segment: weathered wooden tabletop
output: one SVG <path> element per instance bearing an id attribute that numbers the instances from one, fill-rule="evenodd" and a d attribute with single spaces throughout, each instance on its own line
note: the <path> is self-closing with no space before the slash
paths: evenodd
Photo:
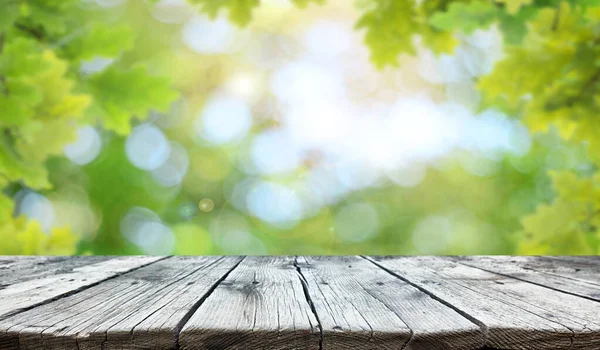
<path id="1" fill-rule="evenodd" d="M 359 349 L 600 349 L 600 257 L 224 257 L 0 257 L 0 349 Z"/>

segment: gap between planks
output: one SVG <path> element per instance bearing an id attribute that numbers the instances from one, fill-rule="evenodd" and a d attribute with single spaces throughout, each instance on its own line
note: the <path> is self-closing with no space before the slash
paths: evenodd
<path id="1" fill-rule="evenodd" d="M 77 287 L 65 292 L 50 298 L 45 298 L 43 301 L 24 308 L 19 309 L 5 315 L 0 320 L 5 320 L 39 307 L 49 307 L 52 302 L 60 301 L 66 298 L 77 295 L 101 284 L 125 275 L 132 273 L 145 267 L 166 261 L 169 261 L 174 258 L 170 256 L 158 258 L 151 262 L 143 264 L 127 270 L 119 272 L 89 284 Z M 180 349 L 179 339 L 183 328 L 203 304 L 232 272 L 244 261 L 246 257 L 240 257 L 239 261 L 219 277 L 217 281 L 204 293 L 200 295 L 198 300 L 191 306 L 176 324 L 173 335 L 175 339 L 174 348 Z M 297 302 L 306 302 L 317 319 L 316 325 L 321 331 L 316 312 L 308 294 L 303 277 L 294 259 L 290 265 L 294 274 L 298 279 L 305 290 L 304 299 L 298 298 Z M 19 344 L 4 344 L 12 348 L 20 348 Z M 221 260 L 225 257 L 220 257 L 217 261 Z M 78 349 L 80 344 L 76 343 Z"/>
<path id="2" fill-rule="evenodd" d="M 29 305 L 21 307 L 17 309 L 0 314 L 0 321 L 30 310 L 42 306 L 78 293 L 101 284 L 102 283 L 120 276 L 137 270 L 169 258 L 171 256 L 165 256 L 131 268 L 127 270 L 115 272 L 106 276 L 106 278 L 102 278 L 97 281 L 82 285 L 69 290 L 66 290 L 53 296 L 49 296 L 45 298 L 40 298 L 40 302 L 34 302 Z M 91 264 L 86 266 L 87 265 L 79 266 L 82 268 L 94 265 Z M 119 258 L 115 257 L 114 259 L 108 259 L 109 260 L 115 260 Z"/>
<path id="3" fill-rule="evenodd" d="M 418 283 L 414 283 L 409 279 L 387 268 L 371 257 L 361 256 L 360 259 L 364 259 L 380 270 L 408 284 L 431 297 L 431 298 L 456 312 L 466 319 L 478 326 L 483 333 L 485 343 L 488 344 L 488 327 L 483 322 L 467 313 L 459 307 L 435 295 L 435 293 L 428 290 Z M 217 280 L 217 282 L 199 298 L 178 323 L 175 331 L 176 349 L 180 349 L 179 338 L 182 330 L 186 325 L 190 319 L 221 284 L 247 257 L 242 257 L 233 267 Z M 319 349 L 323 350 L 323 344 L 324 334 L 319 312 L 316 308 L 310 293 L 309 283 L 302 269 L 303 265 L 298 263 L 298 256 L 294 256 L 292 262 L 303 289 L 304 293 L 304 300 L 309 306 L 316 320 L 320 338 L 319 343 Z M 173 257 L 164 257 L 151 262 L 114 275 L 96 282 L 83 286 L 23 309 L 15 311 L 11 316 L 52 302 L 80 292 L 122 275 Z M 517 278 L 508 274 L 504 274 L 497 271 L 476 266 L 472 266 L 466 262 L 454 261 L 456 263 L 488 272 L 497 275 L 520 280 L 520 281 L 550 289 L 554 291 L 581 297 L 581 295 L 574 294 L 564 290 L 557 289 L 525 279 Z M 4 315 L 0 320 L 10 316 Z M 493 348 L 485 347 L 481 349 L 491 349 Z M 448 263 L 454 259 L 447 259 Z"/>
<path id="4" fill-rule="evenodd" d="M 389 260 L 385 257 L 368 257 L 398 277 L 407 280 L 429 291 L 448 303 L 468 312 L 472 316 L 483 322 L 488 328 L 487 346 L 502 349 L 547 349 L 551 348 L 572 349 L 600 349 L 600 304 L 594 301 L 533 283 L 500 274 L 475 268 L 441 257 L 399 257 Z M 599 276 L 595 270 L 594 275 Z M 440 283 L 435 283 L 436 278 Z"/>
<path id="5" fill-rule="evenodd" d="M 302 285 L 305 298 L 311 309 L 317 321 L 317 326 L 319 330 L 319 350 L 323 350 L 323 327 L 313 301 L 311 299 L 308 287 L 308 283 L 306 279 L 301 270 L 301 268 L 298 264 L 298 256 L 294 256 L 294 260 L 293 264 L 299 276 L 300 281 Z"/>
<path id="6" fill-rule="evenodd" d="M 179 337 L 183 328 L 187 323 L 193 315 L 200 307 L 202 304 L 215 290 L 245 259 L 245 255 L 211 287 L 192 307 L 185 315 L 182 319 L 177 325 L 175 332 L 175 348 L 180 349 Z"/>
<path id="7" fill-rule="evenodd" d="M 235 265 L 218 279 L 194 304 L 177 323 L 174 333 L 175 341 L 175 349 L 180 349 L 179 338 L 183 329 L 192 317 L 202 305 L 231 273 L 241 264 L 245 257 L 242 257 Z M 316 325 L 319 331 L 319 350 L 323 349 L 324 334 L 322 322 L 319 317 L 319 312 L 316 308 L 311 296 L 311 292 L 309 288 L 309 283 L 302 270 L 302 266 L 298 262 L 298 257 L 294 256 L 292 262 L 293 267 L 302 286 L 305 301 L 310 308 L 316 320 Z M 105 282 L 116 278 L 122 275 L 133 272 L 139 269 L 156 263 L 160 261 L 169 259 L 173 257 L 164 257 L 151 262 L 114 275 L 91 284 L 80 287 L 68 292 L 16 312 L 10 316 L 12 316 L 52 302 L 81 292 Z M 432 296 L 432 294 L 418 287 L 416 288 L 420 290 L 431 297 L 437 302 L 449 307 L 485 331 L 485 326 L 476 322 L 452 306 L 441 300 Z M 407 281 L 366 258 L 362 257 L 355 257 L 361 260 L 366 260 L 374 265 L 368 264 L 394 278 Z M 408 340 L 403 344 L 402 349 L 406 347 L 413 338 L 413 331 L 409 326 L 410 336 Z M 410 286 L 417 287 L 414 285 L 409 283 Z"/>
<path id="8" fill-rule="evenodd" d="M 452 257 L 451 260 L 459 264 L 495 274 L 529 283 L 555 291 L 590 300 L 596 302 L 600 302 L 600 284 L 585 281 L 565 275 L 560 275 L 537 268 L 525 267 L 517 264 L 512 260 L 526 259 L 529 257 L 494 257 L 492 261 L 487 261 L 488 257 L 479 257 L 475 260 L 469 257 Z M 503 262 L 510 263 L 508 266 L 497 265 Z M 506 258 L 505 262 L 500 258 Z"/>
<path id="9" fill-rule="evenodd" d="M 376 261 L 367 256 L 359 256 L 368 261 L 384 271 L 389 274 L 403 281 L 421 291 L 429 296 L 433 299 L 450 308 L 462 316 L 476 325 L 480 328 L 483 334 L 484 340 L 484 344 L 488 344 L 488 328 L 486 324 L 481 321 L 465 312 L 459 308 L 440 298 L 436 295 L 428 290 L 404 277 L 403 277 L 396 273 L 381 265 Z M 485 350 L 489 348 L 487 346 L 482 349 Z"/>

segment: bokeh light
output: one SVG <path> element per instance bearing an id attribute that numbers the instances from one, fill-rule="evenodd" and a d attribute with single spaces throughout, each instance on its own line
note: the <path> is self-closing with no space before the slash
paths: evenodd
<path id="1" fill-rule="evenodd" d="M 176 24 L 184 22 L 187 19 L 192 16 L 192 11 L 190 6 L 187 1 L 183 0 L 160 0 L 155 5 L 152 10 L 152 14 L 154 18 L 163 23 Z"/>
<path id="2" fill-rule="evenodd" d="M 199 207 L 201 211 L 206 212 L 211 212 L 214 208 L 215 204 L 214 203 L 211 199 L 207 198 L 203 198 L 199 203 Z"/>
<path id="3" fill-rule="evenodd" d="M 121 221 L 120 227 L 121 233 L 126 239 L 135 244 L 146 254 L 155 255 L 167 255 L 172 253 L 175 248 L 176 241 L 172 231 L 167 225 L 162 222 L 158 215 L 149 209 L 141 207 L 135 207 L 130 209 Z"/>
<path id="4" fill-rule="evenodd" d="M 554 198 L 547 169 L 570 169 L 584 174 L 590 166 L 583 149 L 561 140 L 553 130 L 543 135 L 533 134 L 513 114 L 482 108 L 484 97 L 476 85 L 505 54 L 501 31 L 495 25 L 466 34 L 455 33 L 458 45 L 452 54 L 435 54 L 416 38 L 416 55 L 399 57 L 399 66 L 377 69 L 364 42 L 364 32 L 354 29 L 361 12 L 351 1 L 329 0 L 300 10 L 288 0 L 262 0 L 246 26 L 234 23 L 228 10 L 209 15 L 185 0 L 134 1 L 118 0 L 82 0 L 81 14 L 129 27 L 134 34 L 133 47 L 114 55 L 85 55 L 65 74 L 90 79 L 111 71 L 127 71 L 141 62 L 149 76 L 164 76 L 179 97 L 141 115 L 131 116 L 131 133 L 124 135 L 103 128 L 94 106 L 73 125 L 74 141 L 53 151 L 47 165 L 51 185 L 34 192 L 27 182 L 12 184 L 4 191 L 16 201 L 13 214 L 39 221 L 45 233 L 66 225 L 82 237 L 80 250 L 119 254 L 400 254 L 504 253 L 514 251 L 513 233 L 519 231 L 522 217 L 534 211 L 537 204 Z M 131 97 L 131 110 L 138 110 L 135 92 Z M 90 88 L 83 84 L 73 86 L 77 93 Z"/>
<path id="5" fill-rule="evenodd" d="M 156 181 L 165 186 L 175 186 L 180 184 L 187 173 L 189 166 L 189 158 L 187 154 L 187 150 L 181 145 L 171 141 L 169 156 L 163 164 L 152 170 L 152 175 Z"/>
<path id="6" fill-rule="evenodd" d="M 224 17 L 220 17 L 216 19 L 211 19 L 206 16 L 193 16 L 185 25 L 183 29 L 183 41 L 189 48 L 200 54 L 219 54 L 234 52 L 242 43 L 242 34 L 238 28 Z"/>
<path id="7" fill-rule="evenodd" d="M 353 203 L 345 206 L 336 214 L 335 221 L 335 233 L 343 240 L 353 242 L 362 242 L 376 235 L 379 227 L 378 216 L 376 210 L 370 205 L 366 203 Z"/>
<path id="8" fill-rule="evenodd" d="M 100 153 L 102 146 L 102 141 L 100 135 L 96 129 L 91 126 L 82 126 L 77 131 L 77 140 L 64 148 L 65 155 L 73 162 L 79 165 L 84 165 L 93 161 Z"/>
<path id="9" fill-rule="evenodd" d="M 211 143 L 217 145 L 225 144 L 235 142 L 241 140 L 247 133 L 252 125 L 252 117 L 250 109 L 246 102 L 236 98 L 225 96 L 213 96 L 208 101 L 201 114 L 194 125 L 198 136 Z"/>
<path id="10" fill-rule="evenodd" d="M 303 217 L 302 205 L 294 190 L 284 185 L 265 181 L 261 181 L 253 185 L 247 195 L 247 206 L 251 214 L 275 226 L 279 226 L 283 227 L 292 226 Z"/>
<path id="11" fill-rule="evenodd" d="M 52 202 L 46 197 L 38 193 L 30 191 L 22 191 L 16 195 L 17 201 L 16 215 L 18 216 L 23 215 L 30 220 L 35 220 L 39 222 L 43 230 L 47 232 L 52 228 L 55 220 L 55 214 Z"/>
<path id="12" fill-rule="evenodd" d="M 171 145 L 161 129 L 151 124 L 142 124 L 133 129 L 132 133 L 127 138 L 125 151 L 130 162 L 137 167 L 144 170 L 155 170 L 165 164 L 169 158 L 171 151 Z"/>

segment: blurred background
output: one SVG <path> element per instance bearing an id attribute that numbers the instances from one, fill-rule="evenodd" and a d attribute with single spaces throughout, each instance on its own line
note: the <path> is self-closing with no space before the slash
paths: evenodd
<path id="1" fill-rule="evenodd" d="M 166 112 L 151 112 L 146 120 L 134 120 L 131 133 L 122 137 L 93 123 L 79 126 L 76 140 L 65 147 L 62 155 L 47 160 L 52 190 L 33 190 L 23 186 L 11 187 L 15 214 L 40 223 L 44 232 L 66 227 L 78 235 L 77 254 L 506 254 L 529 253 L 522 248 L 521 218 L 554 195 L 547 170 L 568 169 L 583 171 L 590 166 L 580 146 L 562 141 L 556 131 L 533 135 L 518 120 L 497 111 L 479 109 L 480 95 L 475 86 L 478 77 L 490 72 L 503 51 L 502 38 L 495 27 L 463 36 L 454 54 L 437 56 L 423 47 L 413 56 L 401 56 L 399 66 L 376 69 L 355 23 L 360 14 L 352 1 L 332 0 L 299 10 L 286 0 L 263 0 L 247 26 L 236 25 L 224 14 L 209 18 L 181 0 L 162 0 L 153 5 L 133 0 L 85 0 L 79 5 L 91 16 L 103 16 L 116 24 L 127 24 L 135 34 L 133 49 L 114 57 L 97 57 L 81 62 L 81 75 L 92 74 L 108 69 L 115 60 L 148 62 L 151 72 L 170 77 L 173 86 L 181 95 Z"/>

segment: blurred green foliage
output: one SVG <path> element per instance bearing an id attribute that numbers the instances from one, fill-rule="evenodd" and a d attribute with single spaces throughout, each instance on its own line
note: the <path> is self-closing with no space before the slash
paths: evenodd
<path id="1" fill-rule="evenodd" d="M 203 105 L 207 94 L 221 83 L 224 72 L 237 64 L 226 57 L 202 57 L 171 53 L 173 27 L 152 18 L 148 13 L 157 1 L 129 1 L 118 16 L 109 9 L 84 7 L 78 0 L 0 0 L 0 188 L 0 254 L 138 254 L 144 251 L 121 235 L 122 218 L 130 208 L 143 206 L 155 212 L 170 227 L 176 240 L 175 254 L 263 253 L 276 254 L 577 254 L 600 254 L 599 214 L 600 210 L 600 186 L 595 164 L 600 160 L 598 113 L 600 109 L 600 2 L 593 0 L 431 0 L 369 0 L 358 2 L 357 30 L 361 30 L 375 67 L 401 67 L 400 56 L 417 54 L 416 37 L 435 54 L 452 53 L 459 41 L 458 36 L 497 25 L 504 38 L 505 54 L 490 73 L 476 82 L 483 99 L 479 109 L 499 109 L 520 120 L 535 134 L 527 156 L 502 155 L 492 175 L 477 175 L 465 170 L 471 164 L 485 164 L 485 157 L 459 151 L 428 172 L 420 185 L 406 189 L 391 182 L 351 193 L 341 202 L 326 207 L 290 228 L 276 227 L 240 211 L 228 201 L 224 189 L 244 175 L 231 161 L 240 155 L 239 147 L 204 147 L 184 136 L 189 123 L 165 131 L 169 138 L 183 144 L 190 156 L 190 169 L 178 192 L 155 184 L 148 173 L 133 166 L 124 154 L 125 138 L 134 124 L 149 117 L 152 112 L 189 121 Z M 85 199 L 101 219 L 91 235 L 70 231 L 68 227 L 43 232 L 40 223 L 13 216 L 15 196 L 22 189 L 32 189 L 51 196 L 69 192 L 75 186 L 85 190 Z M 378 234 L 368 240 L 352 243 L 341 239 L 335 232 L 335 216 L 350 202 L 368 203 L 378 211 Z M 86 166 L 77 166 L 62 156 L 63 148 L 75 139 L 75 125 L 100 125 L 104 147 L 100 158 Z M 199 10 L 214 19 L 223 10 L 238 26 L 249 26 L 260 0 L 188 0 Z M 223 250 L 213 235 L 219 220 L 237 221 L 264 245 L 264 250 L 246 244 L 238 250 Z M 109 68 L 93 73 L 82 73 L 82 63 L 95 57 L 116 58 Z M 181 95 L 188 98 L 188 110 L 168 110 Z M 292 0 L 298 8 L 322 4 L 323 0 Z M 204 212 L 197 204 L 209 197 L 215 209 Z"/>

